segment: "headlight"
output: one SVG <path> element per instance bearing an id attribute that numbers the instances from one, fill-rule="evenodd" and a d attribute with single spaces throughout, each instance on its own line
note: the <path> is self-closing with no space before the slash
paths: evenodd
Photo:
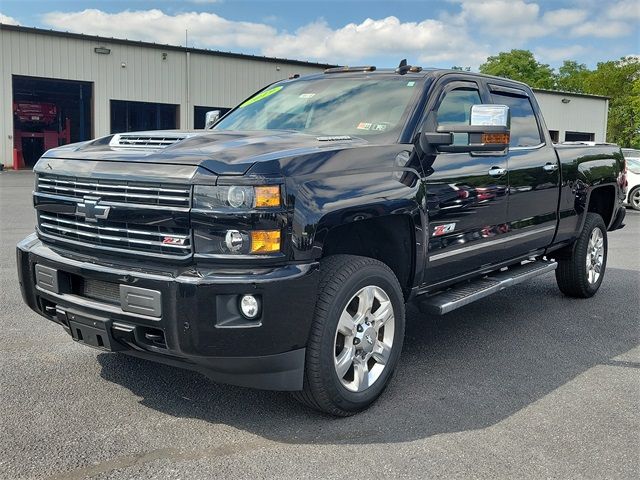
<path id="1" fill-rule="evenodd" d="M 194 208 L 217 210 L 215 209 L 243 210 L 280 207 L 281 203 L 280 185 L 270 186 L 213 186 L 195 185 L 194 190 Z"/>

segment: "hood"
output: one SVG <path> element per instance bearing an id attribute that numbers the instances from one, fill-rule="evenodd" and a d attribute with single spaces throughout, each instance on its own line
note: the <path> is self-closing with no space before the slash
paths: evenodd
<path id="1" fill-rule="evenodd" d="M 158 131 L 117 134 L 82 143 L 68 145 L 47 151 L 42 158 L 57 158 L 125 162 L 157 163 L 200 166 L 216 174 L 223 175 L 242 175 L 258 162 L 266 162 L 279 159 L 368 145 L 363 139 L 354 137 L 327 136 L 321 137 L 289 131 L 214 131 Z"/>

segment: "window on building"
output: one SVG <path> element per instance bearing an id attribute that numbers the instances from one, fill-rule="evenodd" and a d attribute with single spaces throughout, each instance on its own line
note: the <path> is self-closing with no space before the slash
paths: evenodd
<path id="1" fill-rule="evenodd" d="M 194 122 L 193 124 L 195 129 L 203 129 L 205 125 L 205 117 L 207 112 L 216 110 L 220 111 L 220 118 L 230 110 L 230 108 L 220 107 L 194 106 Z"/>
<path id="2" fill-rule="evenodd" d="M 565 134 L 565 141 L 594 141 L 595 137 L 594 133 L 582 132 L 574 132 L 566 131 Z"/>
<path id="3" fill-rule="evenodd" d="M 492 92 L 491 96 L 493 103 L 497 104 L 506 105 L 510 108 L 511 122 L 511 128 L 510 133 L 511 137 L 510 144 L 511 147 L 523 147 L 540 145 L 543 141 L 534 111 L 530 101 L 528 97 L 522 96 L 511 95 L 504 93 Z"/>
<path id="4" fill-rule="evenodd" d="M 559 141 L 559 131 L 555 130 L 549 130 L 549 132 L 551 139 L 553 143 L 558 143 Z"/>
<path id="5" fill-rule="evenodd" d="M 179 128 L 178 116 L 179 110 L 179 105 L 156 103 L 140 102 L 116 100 L 111 100 L 111 133 L 119 133 L 135 131 L 154 130 L 175 129 Z"/>

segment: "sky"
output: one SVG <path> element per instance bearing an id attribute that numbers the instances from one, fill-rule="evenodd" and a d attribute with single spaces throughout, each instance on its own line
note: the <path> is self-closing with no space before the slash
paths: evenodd
<path id="1" fill-rule="evenodd" d="M 185 30 L 188 30 L 188 45 L 193 47 L 344 65 L 366 64 L 381 67 L 395 67 L 402 58 L 407 58 L 410 64 L 435 67 L 468 66 L 475 70 L 490 55 L 516 48 L 531 49 L 539 61 L 556 67 L 568 59 L 587 64 L 591 69 L 599 62 L 640 54 L 640 0 L 385 0 L 331 0 L 327 1 L 301 0 L 274 1 L 260 0 L 108 0 L 0 0 L 0 22 L 73 32 L 185 46 Z"/>

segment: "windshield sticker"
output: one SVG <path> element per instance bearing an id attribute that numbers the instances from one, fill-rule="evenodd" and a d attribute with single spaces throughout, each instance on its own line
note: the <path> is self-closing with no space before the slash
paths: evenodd
<path id="1" fill-rule="evenodd" d="M 415 81 L 409 81 L 407 84 L 408 87 L 413 87 L 415 85 Z"/>
<path id="2" fill-rule="evenodd" d="M 388 124 L 384 123 L 377 123 L 362 122 L 358 124 L 356 128 L 360 130 L 367 130 L 381 132 L 386 131 L 387 127 L 388 129 Z"/>
<path id="3" fill-rule="evenodd" d="M 304 93 L 300 95 L 299 94 L 299 98 L 307 99 L 310 98 L 314 97 L 317 94 L 313 93 Z"/>
<path id="4" fill-rule="evenodd" d="M 262 100 L 276 93 L 281 90 L 284 86 L 278 86 L 264 91 L 242 103 L 238 108 L 243 108 L 254 103 Z"/>

